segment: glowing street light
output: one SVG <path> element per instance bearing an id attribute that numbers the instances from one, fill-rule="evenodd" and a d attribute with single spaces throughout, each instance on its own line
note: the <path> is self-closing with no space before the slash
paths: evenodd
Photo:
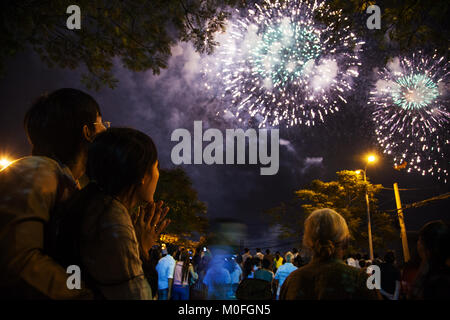
<path id="1" fill-rule="evenodd" d="M 368 164 L 369 163 L 374 162 L 376 161 L 376 157 L 373 155 L 369 155 L 367 159 Z"/>
<path id="2" fill-rule="evenodd" d="M 5 157 L 1 158 L 0 159 L 0 171 L 4 169 L 9 166 L 12 162 L 12 161 Z"/>

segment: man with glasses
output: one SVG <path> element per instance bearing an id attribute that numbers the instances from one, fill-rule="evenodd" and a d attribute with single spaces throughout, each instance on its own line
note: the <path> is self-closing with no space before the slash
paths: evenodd
<path id="1" fill-rule="evenodd" d="M 83 285 L 81 290 L 69 290 L 66 283 L 69 275 L 50 255 L 51 249 L 50 222 L 57 206 L 71 195 L 75 190 L 80 188 L 79 180 L 84 174 L 86 167 L 88 145 L 96 135 L 110 126 L 110 122 L 103 122 L 98 104 L 90 95 L 76 89 L 64 88 L 38 98 L 25 115 L 24 124 L 27 135 L 32 147 L 32 156 L 21 158 L 0 172 L 0 298 L 33 299 L 75 299 L 92 298 L 92 292 Z"/>

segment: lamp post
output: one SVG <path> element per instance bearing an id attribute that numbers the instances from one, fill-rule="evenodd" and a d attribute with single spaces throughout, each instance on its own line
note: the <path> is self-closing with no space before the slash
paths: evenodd
<path id="1" fill-rule="evenodd" d="M 369 202 L 369 198 L 367 184 L 365 186 L 365 196 L 368 226 L 368 234 L 369 248 L 370 260 L 372 261 L 374 260 L 373 249 L 372 233 L 371 226 L 371 219 Z M 364 182 L 367 182 L 367 178 L 366 173 L 368 164 L 376 161 L 376 157 L 373 155 L 369 155 L 365 164 L 365 166 L 364 170 L 357 170 L 356 172 L 358 175 L 361 171 L 363 172 L 363 176 Z"/>

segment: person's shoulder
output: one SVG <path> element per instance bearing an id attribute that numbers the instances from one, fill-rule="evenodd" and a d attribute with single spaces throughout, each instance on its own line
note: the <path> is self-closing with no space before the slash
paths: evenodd
<path id="1" fill-rule="evenodd" d="M 56 161 L 46 157 L 34 156 L 28 156 L 17 160 L 1 171 L 2 190 L 10 196 L 16 192 L 18 197 L 22 197 L 29 193 L 36 193 L 49 195 L 52 194 L 56 195 L 58 188 L 62 187 L 61 183 L 64 181 L 68 181 L 67 186 L 70 190 L 74 190 L 76 188 L 73 182 L 66 179 L 64 180 L 65 174 L 61 166 Z"/>
<path id="2" fill-rule="evenodd" d="M 8 175 L 9 173 L 13 174 L 22 178 L 27 178 L 27 174 L 33 174 L 33 177 L 39 176 L 43 176 L 63 174 L 63 171 L 60 165 L 56 161 L 52 159 L 47 157 L 37 156 L 27 156 L 12 162 L 9 166 L 2 170 L 2 175 Z"/>
<path id="3" fill-rule="evenodd" d="M 110 205 L 107 207 L 106 212 L 103 212 L 102 226 L 106 228 L 111 227 L 121 227 L 129 229 L 134 230 L 131 218 L 127 209 L 124 205 L 115 199 L 111 199 Z"/>

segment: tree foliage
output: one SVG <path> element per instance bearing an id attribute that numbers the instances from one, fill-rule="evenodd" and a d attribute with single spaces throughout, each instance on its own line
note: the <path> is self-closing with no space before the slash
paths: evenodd
<path id="1" fill-rule="evenodd" d="M 103 86 L 115 87 L 118 81 L 113 75 L 112 69 L 116 60 L 120 60 L 125 67 L 132 71 L 142 71 L 151 70 L 156 74 L 166 67 L 171 53 L 171 46 L 180 41 L 191 42 L 199 53 L 211 53 L 217 44 L 213 36 L 218 32 L 225 31 L 226 20 L 230 15 L 231 8 L 241 8 L 247 6 L 247 0 L 80 0 L 76 3 L 81 9 L 81 30 L 67 30 L 66 23 L 68 16 L 66 9 L 72 3 L 62 0 L 2 0 L 0 4 L 0 71 L 4 66 L 7 59 L 30 46 L 49 66 L 74 69 L 84 65 L 88 71 L 82 76 L 82 82 L 89 88 L 98 89 Z M 365 39 L 376 39 L 380 48 L 390 52 L 392 48 L 409 51 L 413 47 L 427 47 L 435 48 L 443 54 L 448 52 L 449 31 L 448 26 L 448 1 L 408 0 L 333 0 L 328 2 L 333 9 L 340 10 L 351 19 L 354 29 Z M 379 5 L 382 11 L 381 30 L 368 30 L 366 26 L 367 15 L 366 8 L 373 4 Z M 323 23 L 332 23 L 325 16 Z"/>
<path id="2" fill-rule="evenodd" d="M 393 52 L 391 51 L 410 52 L 413 48 L 436 49 L 442 54 L 448 53 L 449 34 L 448 11 L 450 3 L 444 0 L 437 0 L 433 1 L 423 0 L 333 0 L 329 2 L 333 9 L 340 10 L 352 20 L 352 24 L 354 28 L 363 38 L 376 40 L 378 47 L 384 51 Z M 369 30 L 366 25 L 366 21 L 370 15 L 366 13 L 367 8 L 372 5 L 378 5 L 381 10 L 381 30 Z"/>
<path id="3" fill-rule="evenodd" d="M 203 235 L 207 232 L 208 222 L 206 216 L 207 208 L 205 204 L 198 199 L 197 191 L 193 188 L 192 183 L 185 171 L 180 168 L 170 170 L 160 169 L 160 176 L 155 196 L 155 200 L 163 200 L 165 205 L 171 207 L 167 217 L 172 220 L 164 233 L 175 234 L 179 237 L 185 239 L 191 237 L 195 232 Z"/>
<path id="4" fill-rule="evenodd" d="M 215 32 L 224 31 L 226 18 L 230 15 L 229 9 L 234 6 L 243 5 L 244 1 L 238 0 L 80 0 L 75 3 L 81 8 L 81 30 L 67 30 L 66 21 L 69 16 L 65 11 L 71 3 L 61 0 L 44 1 L 30 0 L 19 1 L 15 0 L 2 0 L 0 4 L 0 69 L 4 66 L 6 59 L 30 46 L 50 66 L 74 69 L 83 64 L 87 69 L 82 80 L 87 87 L 97 89 L 104 85 L 114 88 L 117 82 L 112 73 L 115 58 L 120 60 L 127 69 L 134 71 L 152 70 L 156 74 L 166 67 L 171 53 L 171 46 L 180 41 L 191 41 L 197 51 L 211 53 L 217 43 L 214 39 Z"/>
<path id="5" fill-rule="evenodd" d="M 364 182 L 362 178 L 353 171 L 338 171 L 336 181 L 324 182 L 320 180 L 313 180 L 308 188 L 295 191 L 296 197 L 288 204 L 283 203 L 279 206 L 268 210 L 267 213 L 272 217 L 273 223 L 281 225 L 282 237 L 297 237 L 303 232 L 305 219 L 312 212 L 317 209 L 326 208 L 332 208 L 344 217 L 348 225 L 351 236 L 350 249 L 355 250 L 366 249 L 368 245 L 367 218 L 365 196 L 365 188 L 368 190 L 371 215 L 372 231 L 374 251 L 385 248 L 388 243 L 395 238 L 397 232 L 394 218 L 388 214 L 378 210 L 376 195 L 381 189 L 381 185 L 375 185 L 368 182 Z"/>

